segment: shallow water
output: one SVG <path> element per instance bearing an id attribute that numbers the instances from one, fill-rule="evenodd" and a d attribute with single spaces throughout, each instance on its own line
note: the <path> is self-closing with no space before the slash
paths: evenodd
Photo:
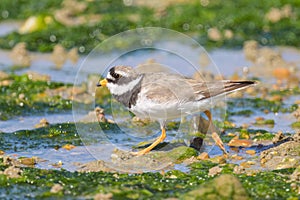
<path id="1" fill-rule="evenodd" d="M 28 130 L 35 129 L 35 125 L 39 123 L 42 118 L 46 118 L 49 123 L 51 124 L 62 123 L 73 122 L 73 116 L 71 112 L 68 114 L 48 114 L 36 116 L 35 115 L 31 116 L 17 117 L 13 119 L 5 121 L 1 121 L 0 126 L 0 132 L 14 132 L 20 130 Z"/>
<path id="2" fill-rule="evenodd" d="M 0 25 L 0 36 L 3 36 L 8 34 L 12 32 L 17 30 L 20 27 L 21 23 L 22 22 L 9 21 L 3 21 L 5 22 L 1 22 Z"/>
<path id="3" fill-rule="evenodd" d="M 71 171 L 76 171 L 79 165 L 80 164 L 90 162 L 96 159 L 92 154 L 98 153 L 101 158 L 106 161 L 110 161 L 110 156 L 115 146 L 108 144 L 103 144 L 100 146 L 87 146 L 89 147 L 82 146 L 78 146 L 71 150 L 67 150 L 63 148 L 57 150 L 53 149 L 45 149 L 33 150 L 8 154 L 13 158 L 24 157 L 37 157 L 41 159 L 34 167 L 45 169 L 57 169 L 62 168 Z"/>
<path id="4" fill-rule="evenodd" d="M 69 61 L 66 62 L 61 70 L 56 70 L 51 59 L 51 54 L 31 53 L 32 61 L 30 68 L 15 71 L 16 74 L 22 74 L 28 71 L 34 71 L 43 74 L 50 75 L 52 81 L 68 83 L 80 83 L 87 80 L 88 74 L 99 74 L 100 79 L 100 72 L 105 71 L 108 66 L 116 65 L 120 64 L 125 65 L 135 66 L 148 60 L 152 59 L 166 66 L 172 66 L 180 73 L 191 76 L 195 72 L 195 68 L 191 67 L 186 60 L 166 51 L 160 50 L 156 51 L 143 50 L 129 53 L 120 57 L 116 51 L 110 54 L 95 54 L 87 56 L 81 55 L 77 64 L 73 64 Z M 97 153 L 96 159 L 102 158 L 109 161 L 112 150 L 115 146 L 111 144 L 99 146 L 76 147 L 70 151 L 63 149 L 56 150 L 52 149 L 31 150 L 24 152 L 13 153 L 9 155 L 17 157 L 24 156 L 29 157 L 36 156 L 48 161 L 38 163 L 36 167 L 49 169 L 54 168 L 53 163 L 62 162 L 62 167 L 73 172 L 76 168 L 75 162 L 85 163 L 94 160 Z M 236 73 L 242 76 L 244 67 L 248 67 L 251 73 L 251 63 L 245 59 L 242 50 L 215 49 L 209 52 L 210 59 L 215 65 L 210 62 L 208 67 L 203 67 L 200 69 L 211 71 L 217 75 L 221 74 L 227 78 Z M 249 124 L 251 129 L 264 129 L 274 133 L 280 131 L 293 133 L 296 131 L 290 127 L 291 121 L 294 117 L 289 113 L 271 113 L 267 114 L 259 113 L 254 114 L 249 117 L 237 116 L 232 117 L 234 123 L 238 126 L 245 124 Z M 51 124 L 69 122 L 74 122 L 72 112 L 65 114 L 49 114 L 17 117 L 7 121 L 0 121 L 0 131 L 5 132 L 13 132 L 23 129 L 34 129 L 34 125 L 38 123 L 41 118 L 46 118 Z M 299 51 L 289 48 L 279 48 L 282 53 L 284 58 L 288 61 L 296 63 L 299 68 L 300 56 Z M 10 51 L 0 50 L 0 69 L 9 72 L 11 71 L 10 67 L 13 63 L 9 56 Z M 172 43 L 173 47 L 177 48 L 199 61 L 199 54 L 192 47 L 179 43 Z M 260 127 L 253 124 L 256 117 L 262 116 L 267 119 L 275 119 L 275 125 L 271 127 L 267 126 Z M 4 35 L 18 28 L 19 23 L 0 23 L 0 35 Z M 219 155 L 223 153 L 216 147 L 210 149 L 210 156 Z M 294 103 L 300 96 L 294 96 L 284 101 L 289 105 Z M 183 171 L 187 170 L 183 164 L 174 167 Z M 264 83 L 273 81 L 266 77 L 260 77 Z M 119 138 L 118 142 L 122 143 L 126 138 Z M 171 135 L 166 139 L 168 141 L 175 137 Z M 127 143 L 127 148 L 132 145 L 132 141 Z"/>

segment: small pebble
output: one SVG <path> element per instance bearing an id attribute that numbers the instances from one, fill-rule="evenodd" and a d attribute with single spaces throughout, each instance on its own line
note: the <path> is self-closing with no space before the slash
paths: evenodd
<path id="1" fill-rule="evenodd" d="M 250 166 L 251 165 L 247 162 L 243 162 L 239 164 L 241 165 L 239 166 L 242 166 L 244 168 L 249 168 Z"/>
<path id="2" fill-rule="evenodd" d="M 222 164 L 226 163 L 226 160 L 223 155 L 221 156 L 216 156 L 212 158 L 208 159 L 212 162 L 215 163 Z"/>
<path id="3" fill-rule="evenodd" d="M 260 160 L 261 165 L 265 164 L 267 161 L 267 159 L 263 158 Z"/>
<path id="4" fill-rule="evenodd" d="M 289 69 L 282 67 L 277 67 L 279 68 L 275 68 L 273 71 L 273 76 L 278 79 L 287 79 L 289 78 L 291 74 L 289 70 Z"/>
<path id="5" fill-rule="evenodd" d="M 62 189 L 63 191 L 63 186 L 59 184 L 54 184 L 51 189 L 50 192 L 51 193 L 57 193 L 61 191 Z"/>
<path id="6" fill-rule="evenodd" d="M 238 174 L 246 173 L 245 172 L 245 168 L 242 166 L 235 166 L 233 170 L 233 173 Z"/>
<path id="7" fill-rule="evenodd" d="M 119 177 L 119 175 L 117 174 L 113 174 L 113 177 L 118 179 Z"/>
<path id="8" fill-rule="evenodd" d="M 47 127 L 51 124 L 46 120 L 48 119 L 42 118 L 39 123 L 35 125 L 35 128 L 37 128 Z"/>
<path id="9" fill-rule="evenodd" d="M 19 178 L 22 176 L 20 176 L 22 172 L 22 171 L 21 169 L 14 166 L 9 166 L 11 167 L 6 168 L 3 173 L 4 174 L 8 176 L 10 178 Z"/>
<path id="10" fill-rule="evenodd" d="M 4 80 L 9 78 L 9 76 L 6 72 L 2 71 L 0 71 L 0 80 Z"/>
<path id="11" fill-rule="evenodd" d="M 79 58 L 78 52 L 78 48 L 72 48 L 68 53 L 68 55 L 67 55 L 70 60 L 74 65 L 78 62 Z"/>
<path id="12" fill-rule="evenodd" d="M 62 147 L 63 148 L 67 150 L 71 150 L 75 148 L 77 146 L 75 146 L 71 144 L 67 144 Z"/>
<path id="13" fill-rule="evenodd" d="M 63 164 L 62 161 L 58 161 L 57 163 L 53 163 L 52 166 L 57 168 L 61 168 Z"/>
<path id="14" fill-rule="evenodd" d="M 177 176 L 176 176 L 172 174 L 172 175 L 168 177 L 171 179 L 177 179 Z"/>
<path id="15" fill-rule="evenodd" d="M 8 86 L 10 85 L 15 81 L 11 80 L 2 80 L 4 81 L 0 81 L 0 86 Z"/>
<path id="16" fill-rule="evenodd" d="M 51 77 L 49 75 L 45 74 L 41 74 L 34 71 L 29 71 L 25 73 L 27 74 L 27 75 L 30 80 L 35 81 L 42 81 L 46 82 L 51 80 Z"/>
<path id="17" fill-rule="evenodd" d="M 256 151 L 254 150 L 247 150 L 246 153 L 250 155 L 255 155 L 256 153 Z"/>
<path id="18" fill-rule="evenodd" d="M 213 41 L 218 41 L 222 40 L 222 36 L 223 37 L 221 33 L 218 28 L 214 27 L 213 27 L 209 29 L 208 32 L 208 38 Z"/>
<path id="19" fill-rule="evenodd" d="M 239 155 L 235 154 L 231 156 L 231 159 L 240 160 L 244 159 L 243 158 L 242 156 L 237 156 Z"/>
<path id="20" fill-rule="evenodd" d="M 216 166 L 209 169 L 208 177 L 209 176 L 213 176 L 218 174 L 221 173 L 222 170 L 223 169 L 218 166 Z"/>
<path id="21" fill-rule="evenodd" d="M 251 140 L 241 139 L 236 138 L 238 137 L 233 137 L 235 138 L 231 138 L 233 139 L 229 141 L 228 146 L 233 147 L 250 147 L 252 146 L 252 142 Z"/>
<path id="22" fill-rule="evenodd" d="M 100 194 L 96 194 L 94 197 L 94 200 L 108 200 L 113 199 L 113 194 L 111 193 L 104 194 L 102 193 L 98 193 Z"/>
<path id="23" fill-rule="evenodd" d="M 272 140 L 272 141 L 274 144 L 279 142 L 284 139 L 285 136 L 284 135 L 282 131 L 279 131 L 274 137 Z"/>
<path id="24" fill-rule="evenodd" d="M 53 51 L 51 57 L 52 60 L 55 65 L 56 70 L 57 69 L 61 69 L 66 61 L 67 57 L 67 53 L 65 49 L 61 44 L 58 44 L 54 46 Z"/>
<path id="25" fill-rule="evenodd" d="M 220 164 L 225 164 L 226 163 L 226 159 L 222 156 L 223 157 L 219 157 L 218 162 Z"/>
<path id="26" fill-rule="evenodd" d="M 251 165 L 255 165 L 257 163 L 253 161 L 248 160 L 250 161 L 247 161 L 247 164 Z"/>
<path id="27" fill-rule="evenodd" d="M 21 163 L 21 164 L 26 165 L 27 165 L 31 166 L 36 164 L 36 160 L 33 158 L 21 158 L 19 159 Z"/>
<path id="28" fill-rule="evenodd" d="M 237 135 L 233 133 L 228 133 L 227 136 L 234 137 Z"/>
<path id="29" fill-rule="evenodd" d="M 283 97 L 279 95 L 275 95 L 273 96 L 268 100 L 273 101 L 282 101 L 283 99 Z"/>
<path id="30" fill-rule="evenodd" d="M 205 160 L 209 158 L 209 156 L 207 152 L 204 152 L 200 154 L 197 158 L 199 160 Z"/>
<path id="31" fill-rule="evenodd" d="M 12 50 L 10 56 L 13 61 L 13 63 L 14 65 L 19 67 L 26 68 L 30 66 L 31 64 L 31 58 L 29 53 L 26 48 L 26 43 L 22 42 L 17 44 L 16 44 Z"/>
<path id="32" fill-rule="evenodd" d="M 114 160 L 118 159 L 120 157 L 118 155 L 113 153 L 112 155 L 111 153 L 111 159 Z"/>

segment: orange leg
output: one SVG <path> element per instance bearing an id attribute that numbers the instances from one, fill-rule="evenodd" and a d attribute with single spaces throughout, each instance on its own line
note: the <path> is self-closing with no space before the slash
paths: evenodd
<path id="1" fill-rule="evenodd" d="M 221 139 L 216 132 L 213 132 L 212 135 L 213 140 L 215 141 L 218 147 L 222 150 L 224 154 L 228 154 Z M 210 111 L 208 110 L 204 111 L 204 112 L 208 118 L 209 120 L 209 127 L 211 124 L 212 120 L 212 116 Z"/>
<path id="2" fill-rule="evenodd" d="M 160 136 L 148 147 L 138 152 L 132 152 L 133 155 L 137 155 L 138 156 L 146 154 L 149 152 L 159 144 L 159 143 L 163 142 L 166 137 L 166 132 L 165 128 L 162 128 L 162 132 Z"/>

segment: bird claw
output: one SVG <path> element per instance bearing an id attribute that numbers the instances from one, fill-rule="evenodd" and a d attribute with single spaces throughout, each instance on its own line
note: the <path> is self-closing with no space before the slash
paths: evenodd
<path id="1" fill-rule="evenodd" d="M 134 152 L 130 152 L 131 155 L 136 156 L 140 156 L 145 154 L 148 152 L 144 152 L 142 149 L 142 151 Z"/>
<path id="2" fill-rule="evenodd" d="M 216 132 L 213 132 L 212 135 L 213 140 L 215 141 L 218 147 L 222 150 L 225 155 L 229 154 L 228 153 L 225 148 L 223 143 L 221 139 Z"/>

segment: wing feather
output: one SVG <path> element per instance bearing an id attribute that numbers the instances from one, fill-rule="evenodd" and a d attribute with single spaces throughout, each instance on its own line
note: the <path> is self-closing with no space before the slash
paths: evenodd
<path id="1" fill-rule="evenodd" d="M 183 102 L 192 101 L 198 101 L 204 99 L 211 98 L 216 96 L 230 93 L 250 86 L 256 84 L 256 81 L 240 80 L 236 81 L 226 80 L 212 82 L 208 82 L 198 81 L 194 79 L 190 79 L 179 75 L 174 74 L 162 73 L 155 73 L 151 74 L 147 74 L 143 80 L 142 85 L 142 94 L 150 100 L 159 103 L 169 103 L 173 101 Z"/>

